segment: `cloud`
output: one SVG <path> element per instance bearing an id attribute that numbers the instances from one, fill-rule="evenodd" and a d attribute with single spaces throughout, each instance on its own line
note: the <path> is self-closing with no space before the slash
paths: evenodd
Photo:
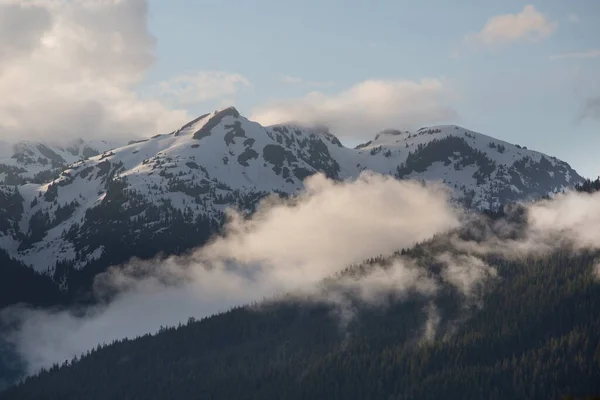
<path id="1" fill-rule="evenodd" d="M 304 85 L 308 86 L 324 88 L 333 86 L 336 84 L 331 81 L 312 81 L 303 79 L 299 77 L 291 76 L 287 75 L 283 75 L 280 79 L 282 83 L 293 85 Z"/>
<path id="2" fill-rule="evenodd" d="M 0 3 L 1 14 L 0 12 L 0 38 L 4 38 L 4 40 L 0 39 L 0 70 L 7 61 L 27 54 L 39 45 L 39 39 L 51 28 L 52 18 L 48 10 L 34 3 L 29 4 L 19 3 L 5 3 Z"/>
<path id="3" fill-rule="evenodd" d="M 1 0 L 0 5 L 0 137 L 11 142 L 23 138 L 42 140 L 70 139 L 81 136 L 98 138 L 109 136 L 113 139 L 125 136 L 138 135 L 148 136 L 155 133 L 168 131 L 190 119 L 185 110 L 171 110 L 158 101 L 143 98 L 135 91 L 154 60 L 155 40 L 147 29 L 148 4 L 145 0 L 96 1 L 88 0 L 58 1 L 48 0 Z"/>
<path id="4" fill-rule="evenodd" d="M 0 140 L 0 159 L 4 158 L 9 157 L 13 154 L 13 146 L 12 144 L 1 139 Z"/>
<path id="5" fill-rule="evenodd" d="M 109 343 L 113 340 L 127 337 L 132 338 L 148 333 L 154 333 L 162 326 L 174 326 L 191 316 L 211 313 L 216 310 L 225 310 L 228 304 L 233 305 L 233 300 L 222 298 L 222 302 L 218 305 L 210 303 L 211 298 L 198 297 L 191 287 L 168 287 L 149 280 L 137 282 L 136 286 L 119 296 L 106 308 L 100 306 L 77 310 L 46 310 L 17 307 L 4 310 L 0 316 L 5 323 L 18 321 L 21 325 L 17 337 L 13 336 L 18 352 L 27 362 L 28 371 L 32 373 L 82 354 L 100 344 Z"/>
<path id="6" fill-rule="evenodd" d="M 336 183 L 319 174 L 305 181 L 305 191 L 291 203 L 285 202 L 274 204 L 258 211 L 250 221 L 235 213 L 227 225 L 225 238 L 217 239 L 202 254 L 212 260 L 224 260 L 233 254 L 237 263 L 248 265 L 260 264 L 273 270 L 271 278 L 279 280 L 281 284 L 312 284 L 344 267 L 378 254 L 385 254 L 425 239 L 438 232 L 458 226 L 457 211 L 447 207 L 448 192 L 443 187 L 434 185 L 424 188 L 417 182 L 398 182 L 392 178 L 364 172 L 357 180 L 347 183 Z M 293 290 L 293 286 L 284 289 Z"/>
<path id="7" fill-rule="evenodd" d="M 505 14 L 491 17 L 481 31 L 476 33 L 471 34 L 466 37 L 467 42 L 485 46 L 493 46 L 502 45 L 524 40 L 531 42 L 535 42 L 550 36 L 555 30 L 557 25 L 549 20 L 542 14 L 537 11 L 533 5 L 526 5 L 520 13 L 514 14 Z"/>
<path id="8" fill-rule="evenodd" d="M 0 313 L 3 321 L 17 324 L 20 328 L 6 337 L 26 361 L 31 373 L 94 348 L 97 344 L 157 331 L 160 326 L 175 325 L 191 316 L 198 318 L 264 298 L 281 299 L 281 294 L 290 293 L 291 300 L 326 302 L 333 306 L 343 327 L 354 316 L 356 299 L 369 306 L 384 307 L 393 299 L 401 301 L 417 294 L 423 301 L 424 324 L 422 328 L 423 342 L 437 338 L 442 321 L 438 296 L 443 285 L 450 285 L 463 295 L 464 306 L 484 306 L 481 302 L 488 283 L 496 279 L 497 271 L 484 261 L 486 256 L 498 254 L 508 258 L 548 254 L 563 245 L 577 251 L 600 249 L 600 237 L 596 234 L 600 221 L 600 194 L 569 193 L 547 200 L 509 210 L 506 219 L 494 221 L 475 215 L 468 215 L 448 203 L 448 191 L 442 186 L 394 179 L 366 172 L 354 181 L 334 182 L 319 174 L 306 180 L 306 190 L 293 199 L 266 199 L 251 217 L 233 211 L 222 235 L 186 256 L 151 262 L 133 261 L 121 268 L 114 268 L 96 278 L 95 289 L 101 299 L 106 292 L 118 293 L 109 303 L 85 309 L 48 311 L 17 308 L 7 309 Z M 418 260 L 396 255 L 388 266 L 365 269 L 361 275 L 339 274 L 342 269 L 381 254 L 388 255 L 433 237 L 432 245 L 424 249 L 441 271 L 435 275 Z M 453 321 L 445 321 L 443 336 L 449 335 L 470 314 L 466 312 Z M 469 232 L 469 238 L 454 234 L 448 243 L 444 231 Z"/>
<path id="9" fill-rule="evenodd" d="M 558 248 L 569 249 L 576 252 L 600 250 L 600 237 L 597 233 L 597 227 L 600 222 L 600 192 L 592 193 L 569 192 L 555 195 L 552 199 L 536 201 L 530 204 L 509 208 L 507 217 L 491 223 L 486 219 L 476 215 L 471 216 L 471 221 L 468 225 L 468 236 L 472 239 L 466 240 L 459 232 L 450 236 L 451 247 L 461 252 L 481 257 L 489 255 L 499 256 L 508 259 L 519 259 L 525 257 L 542 257 L 550 254 Z"/>
<path id="10" fill-rule="evenodd" d="M 445 280 L 458 288 L 461 293 L 468 297 L 475 297 L 477 292 L 483 289 L 483 283 L 487 282 L 489 278 L 497 277 L 497 271 L 482 260 L 472 255 L 457 255 L 449 253 L 444 253 L 436 257 L 437 261 L 442 263 L 447 266 L 443 273 Z"/>
<path id="11" fill-rule="evenodd" d="M 591 49 L 589 50 L 584 52 L 566 53 L 554 55 L 549 58 L 553 59 L 591 59 L 600 57 L 600 49 Z"/>
<path id="12" fill-rule="evenodd" d="M 251 86 L 250 82 L 241 74 L 218 71 L 199 71 L 192 74 L 181 75 L 162 82 L 156 88 L 157 94 L 173 104 L 182 105 L 191 105 L 213 100 L 217 100 L 228 96 L 235 95 L 241 88 Z"/>
<path id="13" fill-rule="evenodd" d="M 403 80 L 368 80 L 357 84 L 344 91 L 331 95 L 320 92 L 313 92 L 301 98 L 285 100 L 256 108 L 250 118 L 266 125 L 294 121 L 309 124 L 327 125 L 338 135 L 342 137 L 358 138 L 371 137 L 375 132 L 390 128 L 414 129 L 429 124 L 451 121 L 457 119 L 457 112 L 448 105 L 451 95 L 447 85 L 439 79 L 424 79 L 418 82 Z"/>
<path id="14" fill-rule="evenodd" d="M 595 249 L 600 248 L 600 235 L 598 235 L 598 226 L 600 226 L 600 191 L 592 194 L 572 192 L 574 193 L 557 195 L 553 200 L 546 200 L 538 202 L 530 206 L 528 215 L 529 221 L 529 236 L 538 238 L 545 237 L 549 241 L 556 236 L 564 237 L 577 249 Z M 559 243 L 554 241 L 555 245 Z"/>
<path id="15" fill-rule="evenodd" d="M 28 363 L 31 372 L 71 358 L 101 343 L 156 331 L 160 325 L 174 325 L 190 316 L 201 317 L 238 305 L 288 292 L 292 292 L 338 305 L 341 312 L 347 310 L 343 293 L 350 291 L 366 302 L 376 305 L 384 302 L 386 292 L 400 298 L 414 291 L 430 297 L 436 293 L 438 283 L 431 279 L 424 269 L 407 259 L 399 259 L 385 271 L 378 267 L 360 280 L 347 277 L 326 292 L 321 292 L 321 282 L 349 265 L 359 263 L 367 258 L 409 247 L 436 234 L 459 226 L 462 213 L 447 202 L 448 190 L 434 184 L 424 186 L 417 182 L 400 181 L 374 174 L 364 174 L 353 182 L 337 183 L 319 175 L 308 178 L 305 190 L 296 200 L 267 200 L 250 219 L 234 212 L 222 237 L 187 256 L 149 263 L 136 261 L 121 269 L 113 269 L 96 279 L 96 290 L 99 295 L 114 290 L 119 294 L 107 305 L 81 310 L 5 310 L 2 317 L 20 323 L 20 329 L 9 338 Z M 147 278 L 139 278 L 142 271 Z"/>
<path id="16" fill-rule="evenodd" d="M 434 302 L 430 302 L 427 308 L 427 320 L 425 324 L 423 335 L 423 342 L 427 343 L 431 343 L 435 340 L 438 328 L 441 322 L 441 317 L 438 309 Z"/>

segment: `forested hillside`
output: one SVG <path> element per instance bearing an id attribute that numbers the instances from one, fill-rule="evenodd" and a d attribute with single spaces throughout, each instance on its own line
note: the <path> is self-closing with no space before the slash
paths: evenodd
<path id="1" fill-rule="evenodd" d="M 67 298 L 66 294 L 60 291 L 58 287 L 49 276 L 41 274 L 13 259 L 7 255 L 4 251 L 0 250 L 0 309 L 9 305 L 23 303 L 35 306 L 54 306 L 66 302 Z"/>
<path id="2" fill-rule="evenodd" d="M 160 333 L 133 340 L 122 340 L 97 349 L 78 360 L 71 360 L 31 378 L 3 395 L 0 399 L 192 399 L 257 399 L 274 398 L 297 399 L 396 399 L 551 399 L 566 396 L 588 396 L 600 393 L 600 286 L 595 271 L 598 254 L 557 249 L 546 256 L 506 260 L 490 257 L 486 261 L 497 268 L 498 276 L 479 288 L 477 296 L 469 296 L 449 285 L 444 286 L 434 300 L 417 292 L 401 297 L 388 296 L 376 306 L 362 302 L 350 293 L 344 294 L 351 305 L 351 316 L 330 302 L 300 301 L 296 296 L 240 308 L 199 321 L 190 320 L 185 326 L 161 329 Z M 324 294 L 334 287 L 336 280 L 349 277 L 359 280 L 375 269 L 387 270 L 397 258 L 408 257 L 426 265 L 432 277 L 440 273 L 439 266 L 432 262 L 434 254 L 446 250 L 443 238 L 436 239 L 388 258 L 379 257 L 349 268 L 324 283 Z M 589 181 L 586 191 L 599 185 Z"/>

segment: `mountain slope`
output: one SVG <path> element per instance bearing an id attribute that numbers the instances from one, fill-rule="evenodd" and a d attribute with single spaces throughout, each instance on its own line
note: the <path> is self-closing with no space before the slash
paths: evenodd
<path id="1" fill-rule="evenodd" d="M 46 184 L 31 183 L 19 186 L 12 198 L 17 204 L 10 215 L 11 225 L 0 233 L 0 245 L 14 257 L 40 271 L 55 274 L 55 280 L 67 287 L 69 279 L 84 267 L 105 268 L 108 263 L 125 262 L 130 256 L 153 257 L 158 251 L 177 253 L 202 244 L 221 226 L 226 208 L 232 207 L 252 210 L 260 199 L 271 193 L 288 195 L 300 190 L 306 177 L 319 171 L 332 179 L 354 179 L 365 169 L 403 179 L 443 180 L 453 191 L 453 198 L 471 208 L 490 209 L 512 201 L 532 199 L 565 189 L 583 180 L 566 162 L 454 126 L 424 128 L 416 132 L 384 131 L 370 142 L 353 149 L 343 147 L 339 140 L 325 129 L 286 125 L 264 127 L 241 116 L 232 106 L 197 118 L 176 131 L 127 145 L 72 164 L 56 179 Z"/>
<path id="2" fill-rule="evenodd" d="M 555 158 L 481 134 L 456 126 L 438 126 L 429 128 L 421 128 L 415 133 L 395 131 L 385 131 L 376 136 L 375 140 L 358 147 L 361 153 L 367 152 L 374 157 L 366 163 L 366 168 L 383 173 L 394 173 L 399 178 L 412 178 L 430 180 L 442 180 L 452 188 L 459 197 L 466 201 L 468 206 L 481 209 L 498 207 L 503 204 L 519 200 L 529 200 L 570 187 L 581 181 L 581 177 L 567 164 Z M 385 158 L 393 159 L 392 165 L 398 165 L 395 171 L 389 171 L 389 163 Z"/>
<path id="3" fill-rule="evenodd" d="M 76 161 L 96 156 L 105 151 L 119 146 L 115 143 L 101 140 L 87 141 L 79 139 L 66 146 L 58 146 L 40 142 L 22 141 L 12 145 L 5 142 L 0 142 L 0 184 L 15 185 L 31 182 L 45 182 L 56 177 L 66 166 Z"/>
<path id="4" fill-rule="evenodd" d="M 429 300 L 415 295 L 407 297 L 391 296 L 385 306 L 375 307 L 356 302 L 351 323 L 340 327 L 339 314 L 331 305 L 293 300 L 270 303 L 262 307 L 242 307 L 176 328 L 163 329 L 156 335 L 120 341 L 96 350 L 78 360 L 53 367 L 5 394 L 0 399 L 102 399 L 120 397 L 131 399 L 216 399 L 224 398 L 247 399 L 283 398 L 290 399 L 362 399 L 366 398 L 465 399 L 557 399 L 567 395 L 584 396 L 598 393 L 600 389 L 600 292 L 592 274 L 596 254 L 569 255 L 568 251 L 558 251 L 548 257 L 511 262 L 495 259 L 494 263 L 501 278 L 485 291 L 478 307 L 470 306 L 451 288 L 445 288 L 435 302 L 440 319 L 430 341 L 421 341 L 427 326 Z M 446 250 L 425 245 L 387 259 L 380 258 L 344 272 L 361 278 L 364 271 L 386 267 L 398 256 L 416 257 Z M 432 277 L 441 273 L 431 266 Z"/>

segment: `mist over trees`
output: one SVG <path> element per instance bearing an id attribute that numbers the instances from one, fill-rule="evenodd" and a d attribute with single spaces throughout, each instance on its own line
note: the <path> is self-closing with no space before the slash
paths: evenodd
<path id="1" fill-rule="evenodd" d="M 107 399 L 229 398 L 250 399 L 279 398 L 301 399 L 318 398 L 431 398 L 470 399 L 559 398 L 564 395 L 584 396 L 600 392 L 600 291 L 592 273 L 596 258 L 592 253 L 573 256 L 559 252 L 545 259 L 499 263 L 501 281 L 483 297 L 483 308 L 478 311 L 475 304 L 465 309 L 455 293 L 449 292 L 436 305 L 439 318 L 432 342 L 424 340 L 428 301 L 418 298 L 405 302 L 390 302 L 388 306 L 379 308 L 357 306 L 354 317 L 347 326 L 341 326 L 334 308 L 325 304 L 290 302 L 236 308 L 226 313 L 172 328 L 163 328 L 158 334 L 113 343 L 27 379 L 24 384 L 5 393 L 1 399 Z"/>
<path id="2" fill-rule="evenodd" d="M 164 327 L 156 334 L 99 345 L 95 350 L 42 371 L 0 395 L 0 399 L 132 398 L 136 399 L 199 398 L 345 398 L 446 398 L 467 399 L 560 398 L 564 396 L 586 396 L 600 392 L 600 290 L 597 273 L 599 253 L 558 248 L 549 255 L 510 259 L 489 255 L 484 260 L 497 269 L 498 277 L 477 288 L 477 296 L 469 296 L 451 285 L 442 285 L 435 299 L 417 291 L 402 298 L 386 294 L 375 303 L 365 302 L 351 291 L 342 293 L 342 303 L 291 296 L 231 309 L 227 312 L 198 320 L 192 318 L 176 327 Z M 443 238 L 439 237 L 389 257 L 376 257 L 345 269 L 326 280 L 333 288 L 340 279 L 364 279 L 377 270 L 387 271 L 400 258 L 416 259 L 435 277 L 442 272 L 434 255 L 454 251 Z M 14 379 L 20 375 L 19 357 L 6 348 L 3 356 L 10 361 L 2 374 Z M 21 301 L 44 305 L 45 300 L 64 301 L 59 291 L 39 299 L 19 294 Z M 492 221 L 518 217 L 519 211 L 485 213 Z M 589 193 L 600 190 L 599 180 L 583 182 L 576 190 Z M 45 277 L 36 275 L 41 288 L 47 287 Z M 18 272 L 22 267 L 7 259 Z"/>
<path id="3" fill-rule="evenodd" d="M 227 312 L 172 327 L 164 327 L 156 334 L 115 341 L 28 378 L 20 385 L 0 395 L 0 399 L 104 399 L 108 398 L 153 399 L 184 398 L 218 399 L 223 398 L 256 399 L 272 398 L 303 399 L 325 398 L 338 399 L 390 398 L 449 399 L 522 399 L 583 398 L 600 392 L 600 287 L 598 281 L 598 252 L 558 249 L 544 256 L 506 259 L 490 255 L 484 260 L 497 268 L 498 278 L 488 281 L 474 297 L 450 285 L 443 285 L 434 299 L 416 292 L 408 297 L 383 296 L 380 303 L 365 303 L 349 292 L 342 293 L 345 302 L 334 303 L 291 296 L 231 309 Z M 435 254 L 454 251 L 442 237 L 437 238 L 387 257 L 376 257 L 345 269 L 328 280 L 325 294 L 341 279 L 363 279 L 376 270 L 389 270 L 396 260 L 408 257 L 426 265 L 432 276 L 442 273 L 435 261 Z M 600 189 L 598 180 L 584 183 L 578 190 L 588 192 Z M 502 213 L 492 213 L 489 218 L 502 218 Z"/>

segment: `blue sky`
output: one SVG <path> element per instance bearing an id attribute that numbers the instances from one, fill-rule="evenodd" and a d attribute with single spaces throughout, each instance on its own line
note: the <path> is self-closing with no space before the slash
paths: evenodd
<path id="1" fill-rule="evenodd" d="M 191 114 L 198 114 L 231 101 L 244 115 L 252 116 L 255 108 L 285 100 L 292 102 L 315 90 L 331 97 L 367 80 L 402 81 L 419 81 L 425 78 L 437 79 L 444 83 L 446 104 L 455 110 L 457 114 L 426 123 L 455 123 L 483 133 L 540 150 L 564 159 L 587 176 L 600 175 L 600 121 L 598 117 L 581 119 L 586 100 L 600 95 L 600 54 L 588 53 L 600 49 L 600 2 L 590 0 L 525 2 L 516 0 L 496 2 L 466 1 L 373 1 L 309 0 L 298 2 L 268 0 L 226 1 L 150 0 L 149 30 L 157 39 L 156 62 L 145 77 L 148 85 L 174 76 L 206 71 L 219 71 L 242 76 L 247 82 L 239 85 L 234 94 L 186 105 Z M 524 33 L 522 37 L 490 43 L 470 39 L 495 16 L 521 13 L 530 4 L 549 27 L 548 31 Z M 362 139 L 361 135 L 344 140 L 353 143 Z M 375 132 L 363 132 L 366 139 Z"/>

